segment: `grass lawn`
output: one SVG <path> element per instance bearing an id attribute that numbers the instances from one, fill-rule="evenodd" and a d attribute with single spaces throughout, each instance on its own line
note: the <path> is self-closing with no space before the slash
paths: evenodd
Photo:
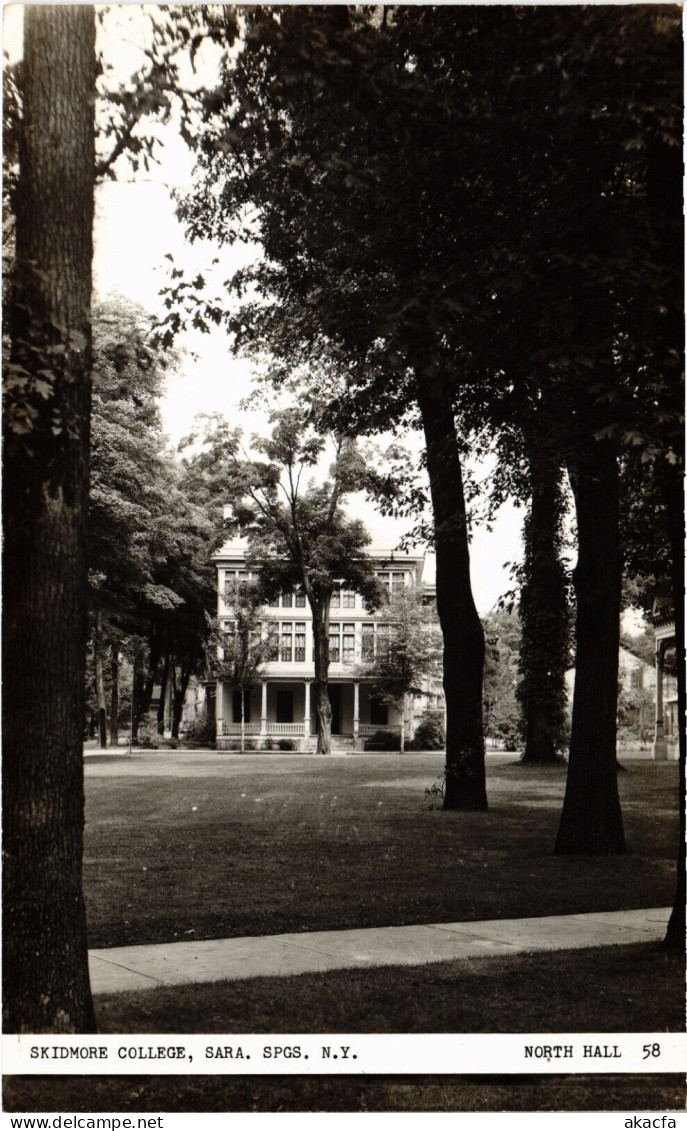
<path id="1" fill-rule="evenodd" d="M 442 772 L 442 754 L 368 755 L 321 759 L 291 755 L 249 755 L 161 752 L 89 758 L 86 769 L 87 813 L 84 880 L 91 947 L 303 931 L 547 915 L 672 904 L 678 831 L 676 764 L 629 760 L 619 779 L 628 851 L 623 857 L 557 857 L 552 855 L 565 782 L 565 767 L 531 768 L 514 763 L 512 754 L 487 759 L 489 811 L 485 813 L 445 813 L 424 794 Z"/>
<path id="2" fill-rule="evenodd" d="M 165 988 L 130 994 L 104 995 L 95 1000 L 100 1032 L 205 1032 L 209 1033 L 449 1031 L 466 1032 L 658 1031 L 684 1029 L 684 963 L 679 956 L 665 953 L 653 944 L 443 963 L 419 967 L 348 971 Z M 365 1111 L 684 1111 L 685 1077 L 675 1075 L 497 1076 L 220 1077 L 16 1077 L 5 1082 L 4 1102 L 6 1111 L 266 1112 Z"/>
<path id="3" fill-rule="evenodd" d="M 525 768 L 513 763 L 513 755 L 488 758 L 489 813 L 443 813 L 424 793 L 442 772 L 441 754 L 377 755 L 330 759 L 161 752 L 89 759 L 86 772 L 87 806 L 85 886 L 92 946 L 356 927 L 530 916 L 665 905 L 672 903 L 678 838 L 676 765 L 630 760 L 619 780 L 629 852 L 621 858 L 556 858 L 552 854 L 565 782 L 565 767 Z M 97 997 L 96 1016 L 101 1032 L 455 1032 L 674 1031 L 684 1029 L 684 961 L 652 944 L 430 964 L 184 986 Z M 5 1111 L 165 1112 L 253 1112 L 683 1111 L 686 1089 L 682 1075 L 602 1076 L 117 1077 L 16 1077 L 5 1081 Z"/>

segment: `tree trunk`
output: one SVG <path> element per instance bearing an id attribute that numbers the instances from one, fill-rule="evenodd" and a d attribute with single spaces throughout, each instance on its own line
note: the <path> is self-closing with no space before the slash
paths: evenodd
<path id="1" fill-rule="evenodd" d="M 525 524 L 524 576 L 519 608 L 521 627 L 520 664 L 521 680 L 517 693 L 525 726 L 525 746 L 521 761 L 526 764 L 543 764 L 555 762 L 566 709 L 565 671 L 568 665 L 568 616 L 565 573 L 560 557 L 560 530 L 562 511 L 561 472 L 560 458 L 547 451 L 547 431 L 545 422 L 527 433 L 526 443 L 530 482 L 530 509 Z"/>
<path id="2" fill-rule="evenodd" d="M 173 699 L 172 702 L 172 714 L 171 739 L 178 739 L 185 697 L 190 680 L 191 672 L 191 668 L 185 669 L 182 664 L 180 675 L 180 680 L 178 688 L 174 683 Z"/>
<path id="3" fill-rule="evenodd" d="M 446 707 L 446 776 L 444 808 L 455 810 L 482 810 L 487 808 L 484 737 L 482 719 L 482 687 L 484 656 L 484 636 L 471 591 L 467 520 L 461 468 L 451 399 L 446 385 L 439 376 L 417 377 L 417 394 L 426 442 L 427 465 L 433 509 L 435 538 L 437 609 L 444 640 L 444 688 Z"/>
<path id="4" fill-rule="evenodd" d="M 160 688 L 160 695 L 157 713 L 157 730 L 159 735 L 164 735 L 165 712 L 170 658 L 167 651 L 164 658 Z"/>
<path id="5" fill-rule="evenodd" d="M 676 646 L 677 684 L 677 707 L 679 754 L 679 789 L 680 829 L 677 859 L 677 874 L 675 898 L 664 942 L 665 948 L 685 952 L 686 913 L 686 874 L 685 841 L 686 833 L 685 810 L 685 799 L 687 795 L 687 784 L 685 772 L 686 750 L 685 720 L 687 707 L 685 677 L 684 546 L 684 485 L 681 471 L 666 464 L 663 470 L 665 483 L 664 492 L 666 503 L 671 549 L 671 564 Z"/>
<path id="6" fill-rule="evenodd" d="M 154 631 L 149 648 L 147 665 L 144 665 L 142 658 L 139 667 L 140 677 L 137 686 L 137 705 L 136 716 L 139 723 L 149 712 L 161 654 L 161 646 L 158 633 Z"/>
<path id="7" fill-rule="evenodd" d="M 663 461 L 659 473 L 666 509 L 671 555 L 671 569 L 676 643 L 680 829 L 675 900 L 664 941 L 666 948 L 684 952 L 686 891 L 685 876 L 685 801 L 687 794 L 685 767 L 685 718 L 686 706 L 685 681 L 684 550 L 684 434 L 680 416 L 684 399 L 682 376 L 684 368 L 684 227 L 683 204 L 683 155 L 681 146 L 672 146 L 667 138 L 659 135 L 649 140 L 647 152 L 647 194 L 656 255 L 662 270 L 664 283 L 663 303 L 654 305 L 654 313 L 659 308 L 658 323 L 649 326 L 650 341 L 663 342 L 668 358 L 664 379 L 672 390 L 674 417 L 674 448 L 681 462 L 671 466 L 665 455 L 657 458 Z"/>
<path id="8" fill-rule="evenodd" d="M 405 715 L 407 698 L 405 694 L 404 694 L 401 701 L 401 713 L 400 736 L 400 752 L 404 754 L 405 748 Z"/>
<path id="9" fill-rule="evenodd" d="M 240 735 L 241 753 L 245 753 L 245 702 L 243 689 L 241 687 L 240 692 L 241 714 L 241 730 Z"/>
<path id="10" fill-rule="evenodd" d="M 114 747 L 118 747 L 119 743 L 119 647 L 118 643 L 112 643 L 110 664 L 111 672 L 110 726 L 110 746 Z"/>
<path id="11" fill-rule="evenodd" d="M 131 715 L 131 741 L 133 745 L 137 741 L 138 737 L 139 726 L 143 716 L 141 710 L 141 705 L 144 695 L 144 674 L 141 668 L 141 659 L 135 658 L 132 668 L 132 692 Z"/>
<path id="12" fill-rule="evenodd" d="M 81 888 L 83 820 L 83 740 L 87 586 L 85 521 L 87 510 L 90 389 L 90 314 L 94 161 L 93 108 L 95 74 L 93 7 L 28 5 L 24 10 L 23 131 L 16 209 L 16 268 L 10 313 L 11 359 L 6 378 L 4 517 L 4 657 L 3 723 L 4 939 L 3 964 L 5 1032 L 49 1033 L 93 1032 L 95 1027 L 88 973 L 85 912 Z"/>
<path id="13" fill-rule="evenodd" d="M 312 624 L 315 659 L 313 686 L 317 721 L 317 755 L 331 755 L 331 724 L 332 714 L 328 691 L 329 641 L 329 623 L 328 608 L 316 604 L 312 606 L 313 618 Z"/>
<path id="14" fill-rule="evenodd" d="M 94 636 L 94 662 L 97 702 L 97 730 L 99 747 L 104 750 L 107 745 L 107 718 L 102 649 L 101 626 L 101 617 L 99 612 L 96 617 L 96 624 Z"/>
<path id="15" fill-rule="evenodd" d="M 573 575 L 577 604 L 575 678 L 569 762 L 565 796 L 555 849 L 558 854 L 610 855 L 625 852 L 623 825 L 617 787 L 616 748 L 617 689 L 621 576 L 619 537 L 618 465 L 615 447 L 610 441 L 590 439 L 581 447 L 571 474 L 578 526 L 578 561 Z"/>

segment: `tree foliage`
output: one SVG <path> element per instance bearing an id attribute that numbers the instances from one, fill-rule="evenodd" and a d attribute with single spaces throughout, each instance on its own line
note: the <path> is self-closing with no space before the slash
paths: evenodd
<path id="1" fill-rule="evenodd" d="M 405 750 L 405 706 L 408 695 L 421 695 L 427 691 L 428 680 L 439 674 L 441 655 L 439 644 L 439 627 L 430 607 L 423 603 L 422 594 L 413 588 L 407 588 L 391 595 L 387 605 L 381 610 L 380 623 L 389 626 L 389 634 L 384 647 L 379 650 L 365 672 L 372 678 L 372 694 L 379 702 L 398 708 L 401 715 L 401 751 Z"/>
<path id="2" fill-rule="evenodd" d="M 241 434 L 216 418 L 205 422 L 205 442 L 197 456 L 197 467 L 212 468 L 213 491 L 221 484 L 224 500 L 232 506 L 233 518 L 228 527 L 248 539 L 249 552 L 247 565 L 258 576 L 264 597 L 301 589 L 311 610 L 315 651 L 315 692 L 317 719 L 318 753 L 330 753 L 331 708 L 328 695 L 329 641 L 329 604 L 334 588 L 343 582 L 345 587 L 361 594 L 371 609 L 381 600 L 381 591 L 365 549 L 370 540 L 361 522 L 347 516 L 343 503 L 352 491 L 358 491 L 366 475 L 366 467 L 352 440 L 339 436 L 333 438 L 334 458 L 328 477 L 318 476 L 318 464 L 325 455 L 326 438 L 315 430 L 309 410 L 297 406 L 273 412 L 271 436 L 252 438 L 252 453 L 241 449 Z"/>

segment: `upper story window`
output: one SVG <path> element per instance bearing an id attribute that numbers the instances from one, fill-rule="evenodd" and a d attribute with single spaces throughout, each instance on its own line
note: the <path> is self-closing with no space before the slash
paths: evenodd
<path id="1" fill-rule="evenodd" d="M 391 639 L 392 625 L 387 623 L 379 622 L 364 622 L 362 626 L 362 638 L 361 657 L 363 661 L 370 661 L 388 654 Z"/>
<path id="2" fill-rule="evenodd" d="M 376 576 L 381 585 L 386 589 L 389 595 L 402 591 L 405 587 L 406 581 L 406 571 L 400 571 L 386 570 L 384 571 L 376 571 Z"/>
<path id="3" fill-rule="evenodd" d="M 341 585 L 333 590 L 330 601 L 330 608 L 338 608 L 353 609 L 356 605 L 356 595 L 354 591 L 348 590 Z"/>
<path id="4" fill-rule="evenodd" d="M 236 622 L 232 620 L 227 620 L 222 622 L 222 630 L 223 642 L 225 646 L 221 650 L 221 660 L 227 660 L 229 650 L 235 646 L 236 636 Z M 250 633 L 250 639 L 251 645 L 255 645 L 261 641 L 263 637 L 263 626 L 260 622 Z"/>
<path id="5" fill-rule="evenodd" d="M 231 604 L 235 599 L 237 594 L 240 593 L 241 586 L 252 579 L 252 574 L 245 570 L 234 569 L 225 571 L 223 600 L 225 604 Z"/>
<path id="6" fill-rule="evenodd" d="M 305 662 L 305 622 L 279 622 L 279 661 L 284 662 Z"/>
<path id="7" fill-rule="evenodd" d="M 269 601 L 269 607 L 278 608 L 293 608 L 291 607 L 301 608 L 305 608 L 305 595 L 302 590 L 298 589 L 294 592 L 283 592 Z"/>
<path id="8" fill-rule="evenodd" d="M 330 662 L 355 662 L 355 625 L 337 622 L 330 622 L 329 645 L 329 656 Z"/>

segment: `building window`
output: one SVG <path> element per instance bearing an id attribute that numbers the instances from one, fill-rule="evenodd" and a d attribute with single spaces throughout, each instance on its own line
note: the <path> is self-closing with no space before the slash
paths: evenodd
<path id="1" fill-rule="evenodd" d="M 342 594 L 343 608 L 355 608 L 355 593 L 351 591 L 344 590 Z"/>
<path id="2" fill-rule="evenodd" d="M 375 656 L 375 639 L 374 624 L 366 622 L 362 626 L 361 659 L 364 661 L 372 661 Z"/>
<path id="3" fill-rule="evenodd" d="M 355 625 L 353 624 L 335 622 L 330 624 L 329 647 L 329 654 L 330 662 L 353 662 L 355 658 Z"/>
<path id="4" fill-rule="evenodd" d="M 293 693 L 289 690 L 277 690 L 276 719 L 277 723 L 293 723 Z"/>
<path id="5" fill-rule="evenodd" d="M 233 693 L 233 718 L 234 722 L 241 722 L 241 691 L 236 689 Z M 251 722 L 250 701 L 250 694 L 248 690 L 244 690 L 243 694 L 244 712 L 244 719 L 245 723 Z"/>
<path id="6" fill-rule="evenodd" d="M 342 643 L 343 641 L 342 654 L 343 662 L 353 663 L 355 659 L 355 626 L 352 624 L 344 624 L 343 626 Z"/>
<path id="7" fill-rule="evenodd" d="M 385 657 L 389 654 L 391 643 L 392 625 L 387 623 L 381 623 L 376 626 L 376 657 Z"/>
<path id="8" fill-rule="evenodd" d="M 295 623 L 294 653 L 294 661 L 302 663 L 305 662 L 305 623 Z"/>
<path id="9" fill-rule="evenodd" d="M 405 587 L 406 575 L 406 571 L 377 571 L 376 576 L 381 585 L 384 587 L 389 595 L 403 591 Z"/>
<path id="10" fill-rule="evenodd" d="M 295 595 L 295 606 L 299 608 L 305 608 L 305 595 L 302 590 L 298 590 Z"/>
<path id="11" fill-rule="evenodd" d="M 281 662 L 305 662 L 305 622 L 281 622 L 279 626 L 279 658 Z"/>
<path id="12" fill-rule="evenodd" d="M 372 725 L 385 726 L 388 724 L 388 708 L 386 704 L 381 703 L 374 698 L 370 698 L 370 721 Z"/>
<path id="13" fill-rule="evenodd" d="M 282 608 L 291 608 L 293 603 L 293 597 L 292 593 L 282 593 Z"/>
<path id="14" fill-rule="evenodd" d="M 332 592 L 330 600 L 330 608 L 341 608 L 341 589 L 337 589 Z"/>
<path id="15" fill-rule="evenodd" d="M 643 687 L 643 672 L 641 668 L 635 668 L 630 675 L 630 685 L 633 690 L 641 690 Z"/>
<path id="16" fill-rule="evenodd" d="M 232 605 L 236 602 L 242 586 L 251 579 L 251 574 L 244 570 L 227 570 L 225 573 L 225 580 L 223 598 L 224 604 L 228 605 Z"/>
<path id="17" fill-rule="evenodd" d="M 280 650 L 280 660 L 283 662 L 291 662 L 292 658 L 293 642 L 293 626 L 291 622 L 282 622 L 280 626 L 281 631 Z"/>
<path id="18" fill-rule="evenodd" d="M 388 655 L 391 639 L 392 625 L 387 623 L 375 623 L 365 622 L 362 626 L 362 661 L 371 661 L 377 658 Z"/>

